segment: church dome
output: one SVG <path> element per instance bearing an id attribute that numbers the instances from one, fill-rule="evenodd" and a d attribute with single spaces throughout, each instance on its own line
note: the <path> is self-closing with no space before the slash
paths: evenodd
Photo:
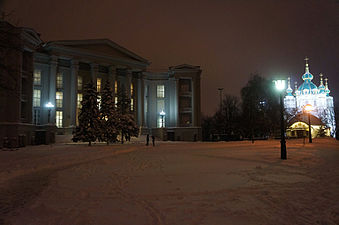
<path id="1" fill-rule="evenodd" d="M 298 91 L 300 95 L 309 94 L 316 94 L 318 90 L 317 86 L 310 80 L 305 80 L 301 86 L 299 86 Z"/>
<path id="2" fill-rule="evenodd" d="M 306 62 L 306 66 L 304 76 L 303 74 L 302 78 L 304 81 L 298 89 L 298 93 L 301 95 L 313 94 L 317 94 L 318 90 L 318 87 L 312 82 L 313 76 L 309 71 L 309 68 L 307 60 Z"/>
<path id="3" fill-rule="evenodd" d="M 320 84 L 318 88 L 318 92 L 319 94 L 323 94 L 326 93 L 325 89 L 326 89 L 325 85 L 323 83 L 323 77 L 322 79 L 323 75 L 321 73 L 320 76 Z"/>

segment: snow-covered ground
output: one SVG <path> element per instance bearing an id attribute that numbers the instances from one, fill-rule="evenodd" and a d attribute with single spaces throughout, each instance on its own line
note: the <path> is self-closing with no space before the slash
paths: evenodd
<path id="1" fill-rule="evenodd" d="M 199 224 L 222 225 L 255 224 L 280 225 L 313 224 L 326 225 L 339 224 L 339 142 L 333 139 L 315 139 L 313 144 L 305 144 L 300 140 L 287 140 L 288 160 L 280 160 L 280 145 L 278 140 L 249 142 L 190 143 L 180 142 L 158 142 L 155 147 L 147 146 L 140 142 L 121 145 L 96 145 L 89 147 L 83 144 L 59 144 L 48 146 L 32 146 L 13 151 L 0 151 L 0 224 L 27 225 L 83 225 L 92 224 L 109 225 L 113 224 L 122 225 L 187 225 Z"/>

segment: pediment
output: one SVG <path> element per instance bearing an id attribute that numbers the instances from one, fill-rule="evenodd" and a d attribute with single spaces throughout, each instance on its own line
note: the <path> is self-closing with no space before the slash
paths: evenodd
<path id="1" fill-rule="evenodd" d="M 175 66 L 168 68 L 171 70 L 199 70 L 200 68 L 200 66 L 195 66 L 187 64 L 182 64 L 180 65 Z"/>
<path id="2" fill-rule="evenodd" d="M 94 39 L 90 40 L 75 40 L 57 41 L 49 42 L 49 46 L 60 46 L 72 49 L 73 51 L 77 51 L 82 52 L 91 53 L 95 55 L 101 55 L 111 57 L 116 59 L 120 59 L 136 61 L 147 64 L 150 64 L 147 60 L 139 56 L 125 48 L 119 45 L 108 39 Z"/>

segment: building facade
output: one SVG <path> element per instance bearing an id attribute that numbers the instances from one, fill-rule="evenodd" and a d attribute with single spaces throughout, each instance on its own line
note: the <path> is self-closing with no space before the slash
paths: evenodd
<path id="1" fill-rule="evenodd" d="M 308 118 L 307 114 L 304 110 L 305 105 L 310 104 L 313 108 L 311 112 L 311 133 L 313 137 L 322 136 L 330 136 L 335 137 L 336 128 L 333 97 L 329 95 L 330 91 L 328 85 L 328 81 L 325 77 L 325 85 L 323 81 L 323 76 L 321 73 L 319 87 L 312 82 L 313 76 L 310 72 L 308 62 L 306 57 L 306 64 L 305 73 L 302 75 L 303 83 L 298 87 L 296 82 L 294 93 L 291 87 L 289 77 L 288 83 L 287 94 L 284 99 L 285 110 L 291 115 L 293 115 L 289 122 L 287 132 L 287 136 L 292 137 L 298 137 L 307 136 L 309 131 L 308 124 Z"/>
<path id="2" fill-rule="evenodd" d="M 153 73 L 146 70 L 150 62 L 108 39 L 76 40 L 54 41 L 43 43 L 35 31 L 28 29 L 21 32 L 31 32 L 29 38 L 34 37 L 34 46 L 24 47 L 17 55 L 13 56 L 14 61 L 20 59 L 20 63 L 14 65 L 20 70 L 16 75 L 21 82 L 17 82 L 23 86 L 18 88 L 19 97 L 15 98 L 7 96 L 1 97 L 0 146 L 10 138 L 13 146 L 19 146 L 19 137 L 23 137 L 21 141 L 27 144 L 37 143 L 37 137 L 42 136 L 36 132 L 45 131 L 43 143 L 53 142 L 52 138 L 48 138 L 54 127 L 57 134 L 71 134 L 77 125 L 84 85 L 91 80 L 96 86 L 99 94 L 108 80 L 112 88 L 115 101 L 117 101 L 118 89 L 123 86 L 131 100 L 131 109 L 140 128 L 140 132 L 154 135 L 164 140 L 183 140 L 192 141 L 201 139 L 200 116 L 200 80 L 201 70 L 199 66 L 183 65 L 171 67 L 165 73 Z M 30 129 L 26 131 L 18 130 L 14 133 L 7 125 L 10 121 L 14 127 L 24 122 Z M 15 107 L 17 117 L 12 119 L 6 117 L 11 116 L 11 107 Z M 21 63 L 29 60 L 29 65 L 25 65 Z M 11 106 L 4 107 L 9 101 Z M 26 39 L 21 39 L 24 44 Z M 27 67 L 27 71 L 23 69 Z"/>

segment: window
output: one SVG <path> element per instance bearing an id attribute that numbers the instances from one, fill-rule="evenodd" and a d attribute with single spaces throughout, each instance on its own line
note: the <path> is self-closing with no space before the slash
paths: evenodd
<path id="1" fill-rule="evenodd" d="M 97 78 L 97 91 L 100 92 L 101 90 L 101 83 L 102 79 L 101 78 Z"/>
<path id="2" fill-rule="evenodd" d="M 81 100 L 82 102 L 82 97 L 83 97 L 82 93 L 78 93 L 77 96 L 77 108 L 81 109 L 82 107 Z"/>
<path id="3" fill-rule="evenodd" d="M 63 92 L 56 92 L 56 107 L 58 108 L 62 108 L 63 104 Z"/>
<path id="4" fill-rule="evenodd" d="M 61 73 L 57 73 L 56 82 L 56 88 L 60 89 L 63 88 L 63 74 Z"/>
<path id="5" fill-rule="evenodd" d="M 157 97 L 160 98 L 164 98 L 165 96 L 165 94 L 164 85 L 157 85 Z"/>
<path id="6" fill-rule="evenodd" d="M 164 110 L 165 103 L 163 99 L 159 100 L 157 100 L 157 111 L 158 115 L 161 111 L 165 111 L 165 108 Z"/>
<path id="7" fill-rule="evenodd" d="M 41 85 L 41 70 L 34 70 L 33 81 L 34 85 Z"/>
<path id="8" fill-rule="evenodd" d="M 62 111 L 56 111 L 56 125 L 59 129 L 60 128 L 62 127 L 63 113 Z"/>
<path id="9" fill-rule="evenodd" d="M 35 89 L 34 88 L 33 95 L 33 107 L 40 107 L 41 94 L 41 90 Z"/>
<path id="10" fill-rule="evenodd" d="M 117 94 L 118 90 L 118 83 L 119 82 L 115 81 L 114 88 L 114 93 Z"/>
<path id="11" fill-rule="evenodd" d="M 77 81 L 77 86 L 78 90 L 82 90 L 83 82 L 82 76 L 78 76 Z"/>
<path id="12" fill-rule="evenodd" d="M 157 119 L 158 123 L 157 124 L 158 128 L 163 127 L 165 127 L 165 115 L 160 115 L 160 112 L 165 111 L 165 101 L 162 99 L 158 100 L 157 101 L 157 109 L 158 121 Z"/>
<path id="13" fill-rule="evenodd" d="M 130 88 L 130 92 L 131 96 L 133 96 L 134 90 L 133 82 L 132 84 L 131 82 Z"/>
<path id="14" fill-rule="evenodd" d="M 180 92 L 183 93 L 191 92 L 191 80 L 189 79 L 180 79 L 179 82 Z"/>
<path id="15" fill-rule="evenodd" d="M 159 115 L 158 117 L 158 121 L 157 126 L 158 128 L 165 127 L 165 116 L 163 116 Z"/>
<path id="16" fill-rule="evenodd" d="M 134 100 L 135 99 L 131 98 L 131 101 L 130 108 L 132 112 L 134 109 Z"/>

